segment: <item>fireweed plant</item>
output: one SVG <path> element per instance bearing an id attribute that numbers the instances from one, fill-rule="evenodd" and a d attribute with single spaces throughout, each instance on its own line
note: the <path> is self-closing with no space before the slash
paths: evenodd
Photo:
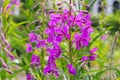
<path id="1" fill-rule="evenodd" d="M 11 45 L 7 39 L 5 29 L 7 26 L 8 21 L 7 23 L 7 21 L 9 17 L 9 16 L 13 14 L 12 10 L 13 8 L 13 6 L 18 7 L 20 6 L 20 0 L 1 0 L 0 3 L 0 54 L 1 52 L 0 57 L 0 72 L 1 70 L 0 74 L 1 72 L 0 76 L 1 80 L 3 80 L 7 79 L 8 74 L 14 74 L 14 73 L 9 66 L 7 60 L 14 61 L 15 60 L 15 56 L 12 54 L 12 50 L 13 50 L 11 46 Z"/>
<path id="2" fill-rule="evenodd" d="M 89 63 L 89 61 L 93 61 L 95 60 L 97 56 L 95 53 L 97 50 L 97 48 L 96 47 L 91 49 L 92 50 L 88 49 L 91 48 L 89 46 L 91 38 L 91 33 L 94 32 L 93 28 L 91 27 L 92 21 L 90 20 L 91 16 L 88 11 L 74 11 L 70 5 L 70 9 L 65 9 L 61 11 L 57 12 L 51 12 L 49 15 L 49 20 L 47 28 L 44 30 L 43 30 L 42 34 L 38 34 L 37 32 L 38 28 L 36 26 L 36 29 L 32 31 L 28 34 L 29 40 L 27 44 L 26 45 L 26 51 L 29 55 L 30 54 L 32 53 L 30 63 L 30 70 L 28 69 L 25 70 L 27 80 L 42 80 L 46 79 L 49 80 L 64 79 L 60 76 L 64 74 L 67 80 L 79 80 L 79 75 L 77 75 L 83 71 L 81 71 L 78 70 L 78 66 L 81 64 L 88 65 Z M 10 0 L 9 3 L 2 8 L 2 14 L 4 14 L 5 18 L 8 18 L 8 16 L 13 14 L 12 10 L 12 6 L 20 7 L 20 1 L 18 0 Z M 1 41 L 3 41 L 2 46 L 7 54 L 8 58 L 9 56 L 11 61 L 15 59 L 15 56 L 11 54 L 12 49 L 5 36 L 2 30 L 0 33 L 0 37 Z M 6 71 L 9 73 L 13 74 L 13 73 L 3 59 L 0 56 L 0 62 L 1 62 L 4 69 Z M 62 66 L 62 59 L 66 59 L 65 66 L 66 67 L 57 65 L 58 60 L 59 62 Z M 35 53 L 36 50 L 39 50 L 41 54 L 40 55 Z M 36 70 L 36 74 L 35 72 Z"/>
<path id="3" fill-rule="evenodd" d="M 5 55 L 3 54 L 0 55 L 0 61 L 2 65 L 3 69 L 4 70 L 11 74 L 13 74 L 13 72 L 11 71 L 6 63 L 6 60 L 3 60 L 7 58 L 2 59 L 4 58 L 1 57 L 5 56 L 9 57 L 9 58 L 12 62 L 15 58 L 15 57 L 12 53 L 12 49 L 10 44 L 6 38 L 6 34 L 5 33 L 2 29 L 7 26 L 4 26 L 4 23 L 2 23 L 2 20 L 5 20 L 3 21 L 7 20 L 8 16 L 12 14 L 12 8 L 11 10 L 12 6 L 11 5 L 19 7 L 20 5 L 20 1 L 18 0 L 8 0 L 6 4 L 2 5 L 1 4 L 0 7 L 0 15 L 3 15 L 5 15 L 1 17 L 1 16 L 0 17 L 0 50 L 2 53 L 2 50 L 4 54 L 5 52 Z M 4 74 L 0 76 L 4 77 L 2 79 L 2 80 L 5 79 L 5 75 Z M 1 0 L 1 3 L 3 4 L 5 1 L 6 0 Z M 6 22 L 7 24 L 7 21 Z M 2 71 L 2 68 L 1 69 Z"/>
<path id="4" fill-rule="evenodd" d="M 49 0 L 48 2 L 45 0 L 21 0 L 22 2 L 21 4 L 19 0 L 0 0 L 0 80 L 16 80 L 20 78 L 20 80 L 24 79 L 27 80 L 104 80 L 115 80 L 120 74 L 120 70 L 117 69 L 118 63 L 115 64 L 113 61 L 114 55 L 114 49 L 118 47 L 114 45 L 116 45 L 119 31 L 115 36 L 111 47 L 110 54 L 106 54 L 110 47 L 109 47 L 112 43 L 108 44 L 109 40 L 107 39 L 111 36 L 106 33 L 112 28 L 105 28 L 106 24 L 105 23 L 112 17 L 101 14 L 99 22 L 99 30 L 95 24 L 93 19 L 91 22 L 91 14 L 88 12 L 91 10 L 93 3 L 91 5 L 87 5 L 92 0 L 69 0 L 68 4 L 66 0 L 57 4 L 57 6 L 54 2 L 59 0 Z M 52 9 L 46 5 L 50 1 L 54 3 Z M 14 16 L 16 8 L 20 10 L 20 14 Z M 80 4 L 78 11 L 73 9 L 77 8 L 77 4 Z M 67 4 L 68 8 L 63 5 L 61 4 Z M 75 1 L 80 1 L 80 3 L 75 3 Z M 95 29 L 92 28 L 91 25 L 95 26 Z M 94 2 L 98 0 L 93 0 Z M 2 6 L 1 1 L 3 1 Z M 112 40 L 112 37 L 109 39 Z M 104 44 L 104 42 L 108 42 Z M 98 51 L 97 46 L 99 49 Z"/>
<path id="5" fill-rule="evenodd" d="M 62 59 L 65 54 L 68 59 L 67 62 L 65 70 L 66 69 L 67 69 L 69 74 L 69 78 L 70 80 L 74 80 L 74 78 L 73 77 L 77 75 L 76 65 L 74 64 L 77 64 L 76 60 L 78 60 L 81 64 L 85 62 L 85 64 L 88 64 L 88 61 L 92 61 L 96 59 L 97 55 L 94 53 L 98 50 L 97 49 L 96 47 L 92 49 L 91 50 L 87 49 L 89 45 L 91 38 L 90 36 L 92 32 L 94 32 L 93 28 L 91 27 L 92 21 L 90 20 L 91 16 L 89 13 L 90 12 L 82 11 L 76 12 L 71 8 L 70 10 L 64 9 L 63 11 L 59 12 L 54 12 L 49 15 L 50 17 L 47 28 L 43 31 L 45 36 L 44 40 L 41 35 L 36 33 L 35 30 L 29 33 L 29 41 L 26 45 L 26 51 L 29 55 L 29 53 L 33 53 L 32 55 L 31 58 L 31 66 L 34 67 L 32 66 L 36 67 L 42 71 L 40 71 L 44 76 L 44 78 L 41 79 L 45 79 L 45 75 L 47 79 L 49 78 L 47 77 L 52 78 L 54 77 L 50 77 L 51 75 L 57 77 L 55 78 L 59 78 L 62 67 L 60 70 L 57 66 L 56 63 L 57 60 L 60 60 L 61 57 Z M 32 52 L 37 49 L 41 49 L 42 52 L 43 50 L 42 54 L 47 53 L 43 56 L 48 56 L 47 61 L 45 66 L 41 66 L 46 63 L 44 63 L 40 64 L 45 60 L 43 57 L 40 59 L 39 55 L 35 54 Z M 75 50 L 76 52 L 84 50 L 83 51 L 87 50 L 88 52 L 82 52 L 83 56 L 80 58 L 78 58 L 78 55 L 76 56 L 74 52 Z M 30 80 L 35 77 L 31 74 L 29 73 L 26 75 L 28 80 Z M 68 46 L 69 47 L 65 47 L 65 49 L 60 45 L 64 44 Z M 66 54 L 63 53 L 66 52 Z M 87 55 L 83 55 L 86 54 L 87 53 Z M 64 70 L 61 71 L 64 72 Z M 79 71 L 78 73 L 80 73 Z M 43 51 L 44 50 L 46 51 Z M 44 69 L 41 69 L 42 68 Z"/>
<path id="6" fill-rule="evenodd" d="M 13 14 L 12 10 L 13 8 L 12 9 L 13 6 L 18 7 L 20 6 L 20 0 L 10 0 L 6 1 L 6 3 L 7 4 L 3 5 L 3 8 L 2 5 L 0 9 L 1 13 L 5 16 L 2 17 L 4 21 L 5 17 L 6 19 L 6 20 L 10 17 L 8 16 Z M 1 22 L 0 29 L 0 37 L 1 43 L 4 45 L 1 45 L 1 47 L 4 46 L 4 50 L 10 58 L 12 60 L 16 59 L 15 58 L 13 54 L 11 53 L 12 49 L 10 44 L 7 40 L 5 34 L 2 30 L 3 26 L 5 27 L 7 26 L 4 26 L 4 22 L 2 26 L 2 24 Z M 1 0 L 4 2 L 2 3 L 5 3 L 5 0 Z M 7 21 L 6 22 L 7 24 Z"/>

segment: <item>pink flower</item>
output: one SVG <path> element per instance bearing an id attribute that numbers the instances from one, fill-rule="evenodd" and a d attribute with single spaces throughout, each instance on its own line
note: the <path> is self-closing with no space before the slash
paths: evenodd
<path id="1" fill-rule="evenodd" d="M 103 41 L 107 39 L 107 35 L 103 35 L 102 37 L 101 35 L 101 40 L 103 40 Z"/>
<path id="2" fill-rule="evenodd" d="M 99 48 L 95 47 L 94 48 L 90 50 L 90 54 L 91 54 L 95 53 L 98 49 Z"/>
<path id="3" fill-rule="evenodd" d="M 11 8 L 11 5 L 9 3 L 6 8 L 6 12 L 7 11 Z"/>
<path id="4" fill-rule="evenodd" d="M 46 44 L 45 40 L 38 40 L 36 46 L 36 48 L 42 48 L 46 47 L 47 44 Z"/>
<path id="5" fill-rule="evenodd" d="M 92 61 L 96 59 L 97 56 L 98 55 L 94 54 L 90 56 L 89 59 L 90 60 Z"/>
<path id="6" fill-rule="evenodd" d="M 31 44 L 29 43 L 26 44 L 27 49 L 26 47 L 26 52 L 32 52 L 33 49 Z"/>
<path id="7" fill-rule="evenodd" d="M 89 56 L 89 60 L 93 61 L 94 60 L 95 60 L 97 56 L 98 55 L 94 53 L 99 49 L 97 47 L 93 47 L 95 48 L 91 49 L 89 53 L 92 55 Z"/>
<path id="8" fill-rule="evenodd" d="M 90 58 L 87 56 L 83 56 L 81 60 L 82 62 L 88 60 Z"/>
<path id="9" fill-rule="evenodd" d="M 32 42 L 36 42 L 38 38 L 38 35 L 34 33 L 30 33 L 28 34 L 29 38 L 29 41 Z"/>
<path id="10" fill-rule="evenodd" d="M 45 68 L 44 69 L 44 74 L 52 73 L 53 74 L 57 77 L 59 76 L 57 67 L 55 63 L 56 58 L 52 55 L 50 55 L 48 61 L 48 62 Z"/>
<path id="11" fill-rule="evenodd" d="M 12 5 L 8 4 L 5 10 L 5 12 L 8 12 L 10 9 L 9 15 L 10 14 L 13 14 L 12 10 L 11 9 L 10 11 L 11 6 Z M 4 9 L 2 9 L 2 12 L 4 12 Z"/>
<path id="12" fill-rule="evenodd" d="M 72 64 L 68 64 L 67 67 L 70 74 L 75 75 L 76 74 L 76 70 L 73 66 Z"/>
<path id="13" fill-rule="evenodd" d="M 40 64 L 40 57 L 34 54 L 33 54 L 31 58 L 31 66 L 39 66 Z"/>
<path id="14" fill-rule="evenodd" d="M 26 74 L 26 76 L 27 80 L 34 80 L 32 75 L 30 74 Z"/>
<path id="15" fill-rule="evenodd" d="M 99 49 L 96 47 L 95 47 L 93 48 L 89 51 L 90 56 L 83 56 L 81 60 L 82 62 L 85 61 L 89 60 L 92 61 L 96 59 L 97 55 L 97 54 L 94 53 Z"/>
<path id="16" fill-rule="evenodd" d="M 20 5 L 20 0 L 11 0 L 11 3 L 17 6 L 18 8 Z"/>

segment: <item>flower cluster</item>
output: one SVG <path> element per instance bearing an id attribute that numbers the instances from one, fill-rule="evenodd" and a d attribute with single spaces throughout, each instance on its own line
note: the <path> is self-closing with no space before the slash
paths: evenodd
<path id="1" fill-rule="evenodd" d="M 51 73 L 55 75 L 56 77 L 59 76 L 57 67 L 55 62 L 55 58 L 51 55 L 52 56 L 49 56 L 48 62 L 45 68 L 44 69 L 44 74 Z"/>
<path id="2" fill-rule="evenodd" d="M 52 43 L 53 45 L 57 45 L 61 42 L 63 42 L 61 41 L 65 38 L 66 39 L 70 39 L 69 30 L 69 26 L 67 24 L 68 20 L 67 20 L 69 17 L 68 11 L 66 10 L 61 14 L 51 14 L 50 16 L 50 20 L 48 24 L 48 28 L 45 30 L 47 31 L 45 31 L 48 36 L 47 41 Z"/>
<path id="3" fill-rule="evenodd" d="M 53 74 L 56 76 L 59 76 L 58 69 L 56 64 L 56 60 L 61 57 L 60 56 L 62 52 L 62 50 L 60 46 L 60 43 L 64 41 L 71 41 L 72 43 L 72 48 L 75 47 L 76 47 L 77 50 L 81 50 L 80 49 L 88 46 L 91 38 L 90 39 L 90 35 L 93 31 L 93 28 L 91 26 L 92 23 L 90 19 L 90 14 L 85 12 L 81 11 L 77 13 L 73 12 L 75 11 L 64 10 L 63 13 L 51 13 L 50 16 L 50 21 L 48 22 L 48 26 L 45 30 L 45 34 L 47 34 L 47 36 L 46 40 L 40 40 L 40 36 L 32 32 L 28 34 L 29 38 L 29 44 L 28 42 L 26 52 L 31 52 L 33 49 L 31 44 L 30 43 L 35 43 L 36 44 L 36 48 L 42 48 L 46 47 L 48 49 L 46 49 L 48 53 L 49 57 L 48 58 L 47 64 L 44 68 L 44 74 L 52 73 Z M 82 59 L 82 61 L 88 60 L 88 57 L 90 60 L 94 60 L 96 57 L 96 53 L 95 55 L 96 48 L 95 48 L 90 51 L 90 55 L 91 54 L 89 57 L 85 56 Z M 67 67 L 70 74 L 74 75 L 76 74 L 76 70 L 73 66 L 72 64 L 68 64 Z M 37 62 L 38 61 L 39 63 L 39 59 L 37 60 L 38 57 L 34 55 L 32 57 L 31 64 L 35 65 Z"/>
<path id="4" fill-rule="evenodd" d="M 46 41 L 45 40 L 41 40 L 39 35 L 34 33 L 35 32 L 32 32 L 28 34 L 29 38 L 29 43 L 26 44 L 26 52 L 28 53 L 33 51 L 34 50 L 34 46 L 32 46 L 32 42 L 34 44 L 35 42 L 35 48 L 44 48 L 46 45 Z M 40 57 L 34 54 L 33 54 L 31 58 L 31 66 L 39 66 L 40 64 Z"/>
<path id="5" fill-rule="evenodd" d="M 75 34 L 74 36 L 74 40 L 73 41 L 76 45 L 76 47 L 79 51 L 79 49 L 89 45 L 90 40 L 91 38 L 90 37 L 90 33 L 94 31 L 93 30 L 91 26 L 91 22 L 92 23 L 90 19 L 90 14 L 82 12 L 78 12 L 80 13 L 75 17 L 74 24 L 75 22 L 78 27 L 79 25 L 80 31 L 80 32 Z"/>
<path id="6" fill-rule="evenodd" d="M 26 44 L 27 48 L 26 47 L 26 52 L 32 52 L 33 51 L 33 47 L 31 43 L 35 43 L 36 44 L 35 47 L 38 48 L 44 48 L 46 45 L 46 41 L 45 40 L 41 40 L 39 35 L 36 34 L 32 32 L 28 34 L 29 38 L 29 43 Z"/>
<path id="7" fill-rule="evenodd" d="M 77 29 L 74 27 L 78 26 L 78 28 L 79 32 L 77 33 L 75 33 L 73 43 L 75 43 L 76 47 L 78 50 L 83 47 L 88 46 L 90 39 L 90 33 L 94 31 L 93 30 L 91 26 L 91 22 L 92 23 L 90 19 L 90 14 L 82 12 L 82 11 L 80 12 L 76 15 L 74 15 L 74 12 L 70 12 L 67 10 L 63 10 L 65 11 L 61 14 L 51 14 L 50 16 L 50 20 L 48 24 L 48 28 L 46 30 L 46 34 L 48 34 L 47 42 L 48 40 L 48 42 L 52 42 L 54 45 L 58 45 L 64 38 L 66 39 L 70 39 L 70 37 L 71 37 L 69 33 L 70 29 L 69 31 L 70 27 L 72 29 Z M 69 15 L 70 14 L 72 15 Z"/>
<path id="8" fill-rule="evenodd" d="M 34 54 L 33 53 L 31 60 L 31 66 L 39 66 L 40 64 L 40 57 Z"/>
<path id="9" fill-rule="evenodd" d="M 57 45 L 53 47 L 51 50 L 49 47 L 47 51 L 49 52 L 49 57 L 48 62 L 45 68 L 44 69 L 44 74 L 51 73 L 52 73 L 56 76 L 58 76 L 59 75 L 57 71 L 57 67 L 55 63 L 56 59 L 59 58 L 62 51 L 60 47 Z"/>
<path id="10" fill-rule="evenodd" d="M 90 39 L 90 33 L 94 31 L 93 30 L 91 26 L 90 14 L 82 12 L 83 11 L 79 12 L 76 16 L 74 12 L 74 11 L 64 10 L 63 13 L 59 14 L 61 13 L 56 13 L 56 14 L 54 13 L 50 14 L 50 20 L 48 24 L 48 28 L 45 31 L 46 34 L 48 35 L 47 42 L 52 43 L 53 47 L 54 46 L 58 45 L 56 46 L 58 47 L 60 43 L 64 40 L 68 40 L 73 39 L 72 41 L 74 45 L 75 44 L 76 45 L 76 49 L 78 49 L 78 50 L 89 45 Z M 61 50 L 57 51 L 56 52 L 55 46 L 52 50 L 48 49 L 50 54 L 49 58 L 51 61 L 50 57 L 51 58 L 53 58 L 52 60 L 53 61 L 49 62 L 49 59 L 48 61 L 48 65 L 46 66 L 50 65 L 50 63 L 51 63 L 52 64 L 51 65 L 55 63 L 54 59 L 55 60 L 57 58 L 59 58 Z M 69 71 L 71 74 L 75 74 L 75 69 L 69 65 L 68 64 Z M 80 32 L 76 32 L 74 35 L 74 38 L 71 38 L 70 30 L 71 32 L 72 28 L 75 32 L 78 27 L 78 31 Z M 54 57 L 55 58 L 52 57 L 50 56 L 53 55 Z M 50 71 L 50 69 L 49 71 L 47 67 L 48 72 Z M 44 69 L 46 70 L 46 68 Z M 71 67 L 72 69 L 70 69 Z M 46 71 L 44 72 L 46 73 Z M 72 71 L 73 70 L 73 73 Z"/>
<path id="11" fill-rule="evenodd" d="M 89 56 L 83 56 L 81 60 L 82 61 L 91 60 L 92 61 L 96 59 L 97 55 L 94 53 L 96 52 L 98 48 L 94 47 L 96 48 L 91 49 L 89 53 L 91 55 Z"/>

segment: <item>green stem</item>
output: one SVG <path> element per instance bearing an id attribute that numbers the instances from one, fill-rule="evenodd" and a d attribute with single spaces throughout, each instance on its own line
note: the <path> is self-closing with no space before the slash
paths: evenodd
<path id="1" fill-rule="evenodd" d="M 68 43 L 69 47 L 69 51 L 70 63 L 72 64 L 73 63 L 72 60 L 72 47 L 71 34 L 71 27 L 70 25 L 69 32 L 70 38 Z M 72 0 L 70 0 L 69 3 L 69 16 L 71 16 L 71 15 L 72 5 L 71 7 Z M 70 80 L 72 80 L 72 76 L 70 75 L 69 74 Z"/>
<path id="2" fill-rule="evenodd" d="M 41 78 L 41 75 L 40 70 L 38 66 L 36 66 L 37 70 L 37 71 Z"/>
<path id="3" fill-rule="evenodd" d="M 44 37 L 44 21 L 45 23 L 44 18 L 44 0 L 42 0 L 42 7 L 41 5 L 42 9 L 42 17 L 43 15 L 42 22 L 42 26 L 43 28 L 41 36 L 43 41 Z M 42 74 L 44 71 L 44 49 L 42 47 L 41 52 L 41 62 Z M 42 80 L 44 80 L 44 74 L 42 77 Z"/>
<path id="4" fill-rule="evenodd" d="M 110 68 L 110 80 L 114 80 L 113 73 L 112 74 L 112 69 L 114 66 L 114 51 L 116 44 L 119 34 L 118 30 L 115 34 L 115 37 L 114 37 L 111 49 L 110 55 L 109 59 L 110 58 L 109 66 Z"/>
<path id="5" fill-rule="evenodd" d="M 71 39 L 70 37 L 69 44 L 69 52 L 70 62 L 72 65 L 72 48 Z M 71 38 L 71 30 L 69 30 L 69 34 Z"/>
<path id="6" fill-rule="evenodd" d="M 70 25 L 69 31 L 70 39 L 68 45 L 69 43 L 69 52 L 70 62 L 72 65 L 72 48 L 71 35 L 71 27 Z M 69 5 L 69 13 L 70 11 L 69 15 L 71 16 L 71 11 L 72 7 L 70 6 L 72 2 L 72 0 L 70 0 Z"/>

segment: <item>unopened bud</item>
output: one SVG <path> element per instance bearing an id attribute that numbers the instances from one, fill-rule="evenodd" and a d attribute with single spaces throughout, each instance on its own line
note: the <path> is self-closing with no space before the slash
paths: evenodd
<path id="1" fill-rule="evenodd" d="M 2 65 L 4 68 L 8 68 L 7 65 L 1 57 L 0 60 L 2 64 Z"/>
<path id="2" fill-rule="evenodd" d="M 8 57 L 9 56 L 11 60 L 14 60 L 15 58 L 13 54 L 6 48 L 3 49 L 8 53 Z"/>
<path id="3" fill-rule="evenodd" d="M 53 13 L 57 11 L 54 10 L 50 10 L 49 13 Z"/>
<path id="4" fill-rule="evenodd" d="M 10 74 L 14 74 L 12 71 L 6 68 L 3 69 L 8 72 Z"/>

